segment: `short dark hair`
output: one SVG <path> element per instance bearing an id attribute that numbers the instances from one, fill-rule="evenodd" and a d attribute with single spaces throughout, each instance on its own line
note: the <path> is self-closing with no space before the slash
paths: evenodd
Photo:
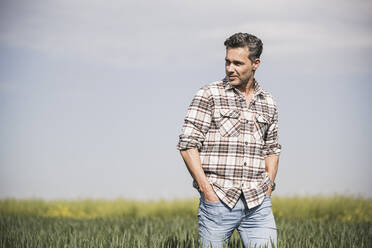
<path id="1" fill-rule="evenodd" d="M 225 40 L 224 44 L 227 50 L 229 48 L 248 47 L 249 51 L 249 55 L 248 57 L 253 63 L 255 59 L 260 58 L 260 56 L 263 50 L 263 44 L 261 40 L 257 37 L 251 34 L 245 33 L 235 33 L 227 39 Z"/>

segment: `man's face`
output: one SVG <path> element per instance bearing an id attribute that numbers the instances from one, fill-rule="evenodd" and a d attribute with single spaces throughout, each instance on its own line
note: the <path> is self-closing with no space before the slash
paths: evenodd
<path id="1" fill-rule="evenodd" d="M 237 48 L 227 48 L 226 52 L 225 63 L 225 67 L 226 75 L 229 81 L 232 86 L 245 86 L 252 77 L 253 80 L 254 72 L 258 67 L 260 60 L 256 59 L 253 63 L 249 60 L 248 55 L 249 57 L 249 51 L 248 47 L 239 47 Z"/>

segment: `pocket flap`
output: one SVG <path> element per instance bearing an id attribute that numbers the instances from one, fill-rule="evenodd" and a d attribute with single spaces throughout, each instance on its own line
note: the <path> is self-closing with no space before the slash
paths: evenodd
<path id="1" fill-rule="evenodd" d="M 264 123 L 270 123 L 268 118 L 262 115 L 256 114 L 256 118 L 257 122 Z"/>
<path id="2" fill-rule="evenodd" d="M 232 118 L 239 118 L 240 114 L 240 111 L 236 109 L 221 109 L 220 112 L 221 116 Z"/>

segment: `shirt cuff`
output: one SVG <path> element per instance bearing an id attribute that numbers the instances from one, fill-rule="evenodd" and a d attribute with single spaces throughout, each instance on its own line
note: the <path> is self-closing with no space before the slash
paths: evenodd
<path id="1" fill-rule="evenodd" d="M 281 148 L 282 148 L 280 144 L 275 144 L 277 145 L 273 145 L 266 147 L 263 151 L 263 156 L 265 157 L 273 155 L 279 155 L 281 152 Z"/>
<path id="2" fill-rule="evenodd" d="M 180 150 L 185 150 L 189 149 L 196 148 L 199 150 L 201 149 L 202 145 L 202 143 L 196 139 L 192 137 L 186 136 L 181 135 L 179 141 L 177 145 L 177 149 Z"/>

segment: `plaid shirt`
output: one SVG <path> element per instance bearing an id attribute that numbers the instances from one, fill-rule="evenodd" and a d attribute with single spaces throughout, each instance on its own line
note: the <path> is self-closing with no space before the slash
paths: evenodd
<path id="1" fill-rule="evenodd" d="M 180 151 L 196 147 L 199 151 L 202 167 L 209 181 L 220 200 L 232 208 L 243 192 L 249 208 L 253 208 L 262 202 L 269 186 L 269 177 L 265 169 L 264 157 L 274 154 L 279 155 L 282 146 L 278 142 L 278 113 L 275 101 L 270 94 L 263 90 L 255 80 L 254 96 L 248 109 L 245 96 L 228 82 L 226 78 L 221 81 L 214 82 L 200 89 L 195 96 L 188 109 L 177 147 Z M 194 179 L 193 185 L 200 191 Z"/>

